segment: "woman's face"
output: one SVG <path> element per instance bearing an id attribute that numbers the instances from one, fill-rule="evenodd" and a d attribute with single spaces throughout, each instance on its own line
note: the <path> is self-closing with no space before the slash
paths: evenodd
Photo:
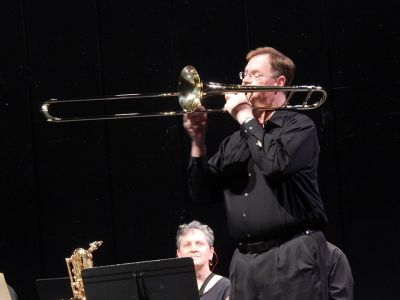
<path id="1" fill-rule="evenodd" d="M 191 257 L 194 262 L 195 268 L 201 268 L 199 267 L 209 266 L 209 261 L 212 260 L 213 254 L 213 248 L 208 242 L 205 235 L 201 231 L 196 229 L 192 229 L 185 234 L 181 237 L 179 247 L 177 250 L 177 257 Z"/>

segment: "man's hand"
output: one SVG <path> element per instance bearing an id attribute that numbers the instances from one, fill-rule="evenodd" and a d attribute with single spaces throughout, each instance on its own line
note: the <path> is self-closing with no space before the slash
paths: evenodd
<path id="1" fill-rule="evenodd" d="M 200 106 L 196 111 L 192 113 L 188 113 L 183 116 L 183 126 L 187 132 L 192 141 L 192 148 L 191 153 L 193 157 L 199 157 L 205 155 L 206 153 L 205 141 L 207 128 L 207 113 L 201 111 L 205 110 L 205 106 Z"/>
<path id="2" fill-rule="evenodd" d="M 249 118 L 253 118 L 253 112 L 252 107 L 245 94 L 243 93 L 240 93 L 236 94 L 227 94 L 225 95 L 226 103 L 224 107 L 224 109 L 230 113 L 233 118 L 237 120 L 240 125 L 242 125 L 245 120 Z"/>

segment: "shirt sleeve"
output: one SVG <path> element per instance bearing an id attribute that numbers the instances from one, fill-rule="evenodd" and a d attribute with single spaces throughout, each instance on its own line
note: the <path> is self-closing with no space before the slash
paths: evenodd
<path id="1" fill-rule="evenodd" d="M 222 198 L 222 190 L 219 183 L 219 175 L 215 170 L 211 169 L 207 161 L 207 157 L 201 157 L 197 158 L 191 157 L 189 164 L 188 171 L 189 181 L 189 191 L 192 199 L 195 202 L 209 203 L 216 202 Z"/>
<path id="2" fill-rule="evenodd" d="M 318 141 L 315 126 L 312 120 L 306 116 L 301 114 L 294 114 L 287 118 L 284 118 L 280 130 L 279 135 L 273 134 L 266 130 L 254 119 L 247 122 L 241 126 L 241 130 L 245 138 L 252 157 L 265 176 L 272 176 L 276 175 L 283 176 L 288 176 L 310 165 L 316 166 L 318 161 L 319 149 Z"/>
<path id="3" fill-rule="evenodd" d="M 329 299 L 336 300 L 340 300 L 353 299 L 353 288 L 354 282 L 349 262 L 347 258 L 343 252 L 338 248 L 328 243 L 328 259 L 327 266 L 329 286 Z"/>

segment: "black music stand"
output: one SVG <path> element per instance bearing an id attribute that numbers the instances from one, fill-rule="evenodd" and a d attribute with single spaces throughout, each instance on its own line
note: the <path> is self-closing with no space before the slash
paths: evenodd
<path id="1" fill-rule="evenodd" d="M 69 277 L 60 277 L 58 278 L 36 279 L 36 287 L 40 300 L 69 300 L 73 294 Z"/>
<path id="2" fill-rule="evenodd" d="M 82 276 L 86 295 L 88 300 L 124 300 L 128 299 L 133 300 L 199 300 L 199 297 L 193 260 L 190 258 L 172 258 L 150 261 L 138 262 L 115 265 L 96 267 L 82 270 Z"/>

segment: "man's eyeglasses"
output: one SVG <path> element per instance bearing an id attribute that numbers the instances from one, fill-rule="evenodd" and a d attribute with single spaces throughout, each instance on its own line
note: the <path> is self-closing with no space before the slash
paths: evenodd
<path id="1" fill-rule="evenodd" d="M 241 71 L 240 73 L 239 71 L 239 77 L 242 81 L 245 77 L 249 76 L 250 78 L 254 78 L 258 79 L 262 77 L 275 77 L 272 75 L 267 75 L 256 72 L 257 73 L 249 73 L 245 71 Z"/>

